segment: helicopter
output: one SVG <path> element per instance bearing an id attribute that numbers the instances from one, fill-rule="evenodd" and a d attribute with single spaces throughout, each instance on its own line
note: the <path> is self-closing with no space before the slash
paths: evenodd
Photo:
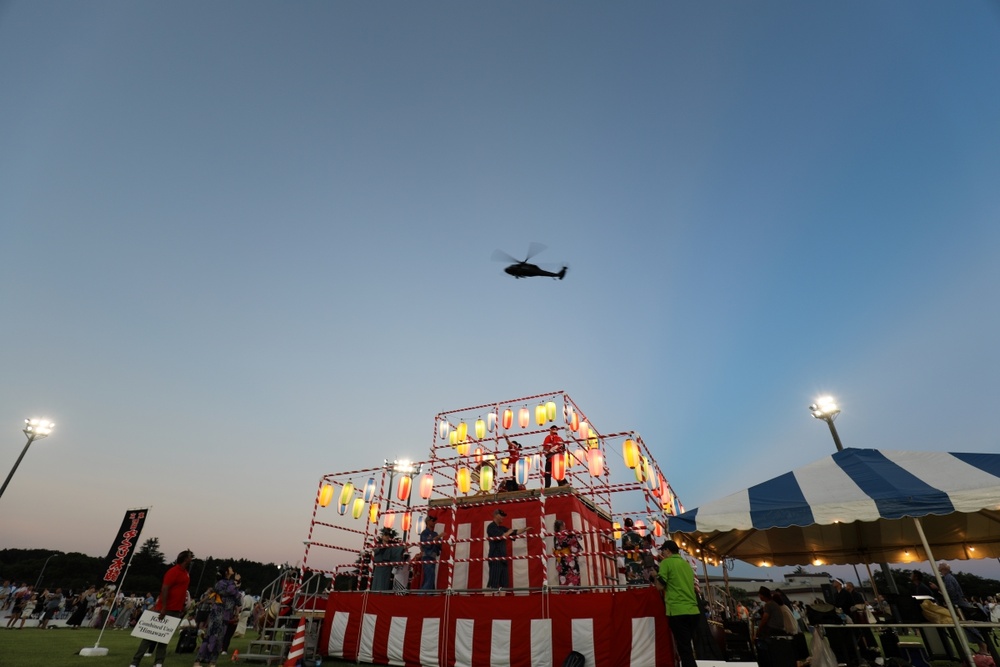
<path id="1" fill-rule="evenodd" d="M 519 260 L 500 250 L 495 250 L 491 258 L 495 261 L 509 261 L 513 263 L 506 267 L 504 272 L 518 279 L 530 277 L 550 277 L 562 280 L 566 275 L 567 267 L 563 266 L 560 271 L 556 272 L 547 271 L 527 261 L 547 247 L 542 244 L 533 241 L 529 246 L 528 253 L 524 260 Z"/>

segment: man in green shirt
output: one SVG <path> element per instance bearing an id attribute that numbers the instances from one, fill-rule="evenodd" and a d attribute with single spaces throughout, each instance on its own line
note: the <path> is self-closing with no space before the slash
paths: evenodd
<path id="1" fill-rule="evenodd" d="M 695 592 L 694 573 L 690 565 L 679 554 L 679 546 L 672 540 L 667 540 L 659 547 L 663 558 L 660 564 L 656 585 L 659 590 L 663 591 L 666 610 L 676 649 L 681 661 L 681 667 L 697 667 L 693 649 L 693 640 L 697 627 L 700 610 Z"/>

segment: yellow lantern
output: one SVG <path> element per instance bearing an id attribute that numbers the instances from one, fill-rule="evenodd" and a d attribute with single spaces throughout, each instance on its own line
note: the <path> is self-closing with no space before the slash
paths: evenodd
<path id="1" fill-rule="evenodd" d="M 379 503 L 371 503 L 369 510 L 369 517 L 370 523 L 376 524 L 378 520 L 379 508 Z"/>
<path id="2" fill-rule="evenodd" d="M 639 461 L 639 454 L 638 447 L 635 441 L 631 439 L 626 439 L 623 444 L 623 456 L 625 464 L 630 468 L 635 468 Z"/>
<path id="3" fill-rule="evenodd" d="M 458 443 L 458 430 L 452 430 L 449 435 L 449 444 L 455 447 Z"/>
<path id="4" fill-rule="evenodd" d="M 547 419 L 547 413 L 546 408 L 544 403 L 539 403 L 535 409 L 535 420 L 538 426 L 544 425 Z"/>
<path id="5" fill-rule="evenodd" d="M 350 501 L 353 495 L 354 488 L 353 483 L 349 481 L 344 486 L 342 490 L 340 495 L 339 500 L 340 505 L 346 506 Z"/>
<path id="6" fill-rule="evenodd" d="M 596 432 L 591 428 L 589 428 L 589 432 L 588 445 L 591 449 L 599 447 L 599 440 Z"/>
<path id="7" fill-rule="evenodd" d="M 443 440 L 448 434 L 450 429 L 450 425 L 447 419 L 442 419 L 439 423 L 439 437 Z"/>
<path id="8" fill-rule="evenodd" d="M 318 504 L 322 507 L 327 507 L 331 501 L 333 496 L 334 490 L 333 486 L 329 484 L 324 484 L 320 490 L 318 498 Z"/>
<path id="9" fill-rule="evenodd" d="M 466 467 L 462 467 L 457 472 L 456 482 L 459 490 L 462 494 L 468 493 L 471 483 L 471 471 Z"/>
<path id="10" fill-rule="evenodd" d="M 459 441 L 466 441 L 468 436 L 468 427 L 465 421 L 463 419 L 459 424 L 457 428 L 457 437 Z"/>
<path id="11" fill-rule="evenodd" d="M 616 521 L 617 522 L 613 522 L 613 535 L 615 540 L 618 541 L 620 540 L 622 536 L 621 527 L 620 523 Z"/>
<path id="12" fill-rule="evenodd" d="M 364 499 L 360 497 L 354 499 L 352 510 L 352 515 L 354 519 L 360 518 L 363 513 L 364 509 Z"/>
<path id="13" fill-rule="evenodd" d="M 518 421 L 520 428 L 525 428 L 528 426 L 530 415 L 528 408 L 524 405 L 519 411 L 518 417 Z"/>
<path id="14" fill-rule="evenodd" d="M 502 417 L 502 425 L 505 430 L 510 429 L 513 423 L 513 411 L 509 408 L 504 410 Z"/>
<path id="15" fill-rule="evenodd" d="M 547 421 L 551 422 L 555 421 L 556 416 L 557 412 L 557 407 L 555 402 L 551 400 L 545 403 L 546 416 Z"/>
<path id="16" fill-rule="evenodd" d="M 461 456 L 465 456 L 469 454 L 470 446 L 469 441 L 465 440 L 459 442 L 456 446 L 457 453 Z"/>
<path id="17" fill-rule="evenodd" d="M 475 436 L 477 440 L 481 440 L 485 437 L 486 431 L 486 424 L 482 418 L 478 418 L 475 423 L 474 427 L 475 431 Z"/>
<path id="18" fill-rule="evenodd" d="M 589 472 L 594 477 L 600 476 L 604 471 L 604 458 L 600 449 L 591 449 L 587 454 Z"/>
<path id="19" fill-rule="evenodd" d="M 384 528 L 391 529 L 394 524 L 394 520 L 395 516 L 393 512 L 387 512 L 383 517 L 383 524 Z"/>
<path id="20" fill-rule="evenodd" d="M 480 469 L 480 478 L 479 482 L 481 490 L 485 492 L 488 492 L 492 490 L 494 478 L 494 468 L 490 465 L 483 465 Z"/>

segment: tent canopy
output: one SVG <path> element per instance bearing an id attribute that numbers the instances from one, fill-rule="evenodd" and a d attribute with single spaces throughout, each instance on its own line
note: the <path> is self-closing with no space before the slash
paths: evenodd
<path id="1" fill-rule="evenodd" d="M 945 560 L 1000 557 L 1000 454 L 887 451 L 848 448 L 823 459 L 669 519 L 669 532 L 700 546 L 706 556 L 732 557 L 758 565 L 846 564 L 864 562 L 910 563 L 928 560 L 912 518 L 919 518 L 934 556 Z"/>

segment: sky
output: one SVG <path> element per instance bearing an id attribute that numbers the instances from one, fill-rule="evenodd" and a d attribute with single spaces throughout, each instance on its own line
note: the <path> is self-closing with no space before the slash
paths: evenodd
<path id="1" fill-rule="evenodd" d="M 326 473 L 378 466 L 384 458 L 427 458 L 437 412 L 564 389 L 605 431 L 637 430 L 689 509 L 832 453 L 830 433 L 806 410 L 819 394 L 833 394 L 843 410 L 836 424 L 846 447 L 996 452 L 1000 276 L 1000 7 L 989 2 L 635 2 L 216 3 L 8 2 L 0 5 L 0 296 L 5 312 L 0 348 L 0 471 L 13 466 L 23 446 L 22 419 L 39 416 L 56 421 L 54 434 L 33 444 L 0 502 L 0 548 L 44 548 L 104 555 L 127 508 L 152 507 L 143 537 L 158 537 L 163 551 L 295 563 L 301 559 L 318 481 Z M 549 247 L 535 259 L 550 268 L 569 267 L 565 280 L 513 280 L 491 256 L 497 249 L 522 258 L 533 241 Z"/>

